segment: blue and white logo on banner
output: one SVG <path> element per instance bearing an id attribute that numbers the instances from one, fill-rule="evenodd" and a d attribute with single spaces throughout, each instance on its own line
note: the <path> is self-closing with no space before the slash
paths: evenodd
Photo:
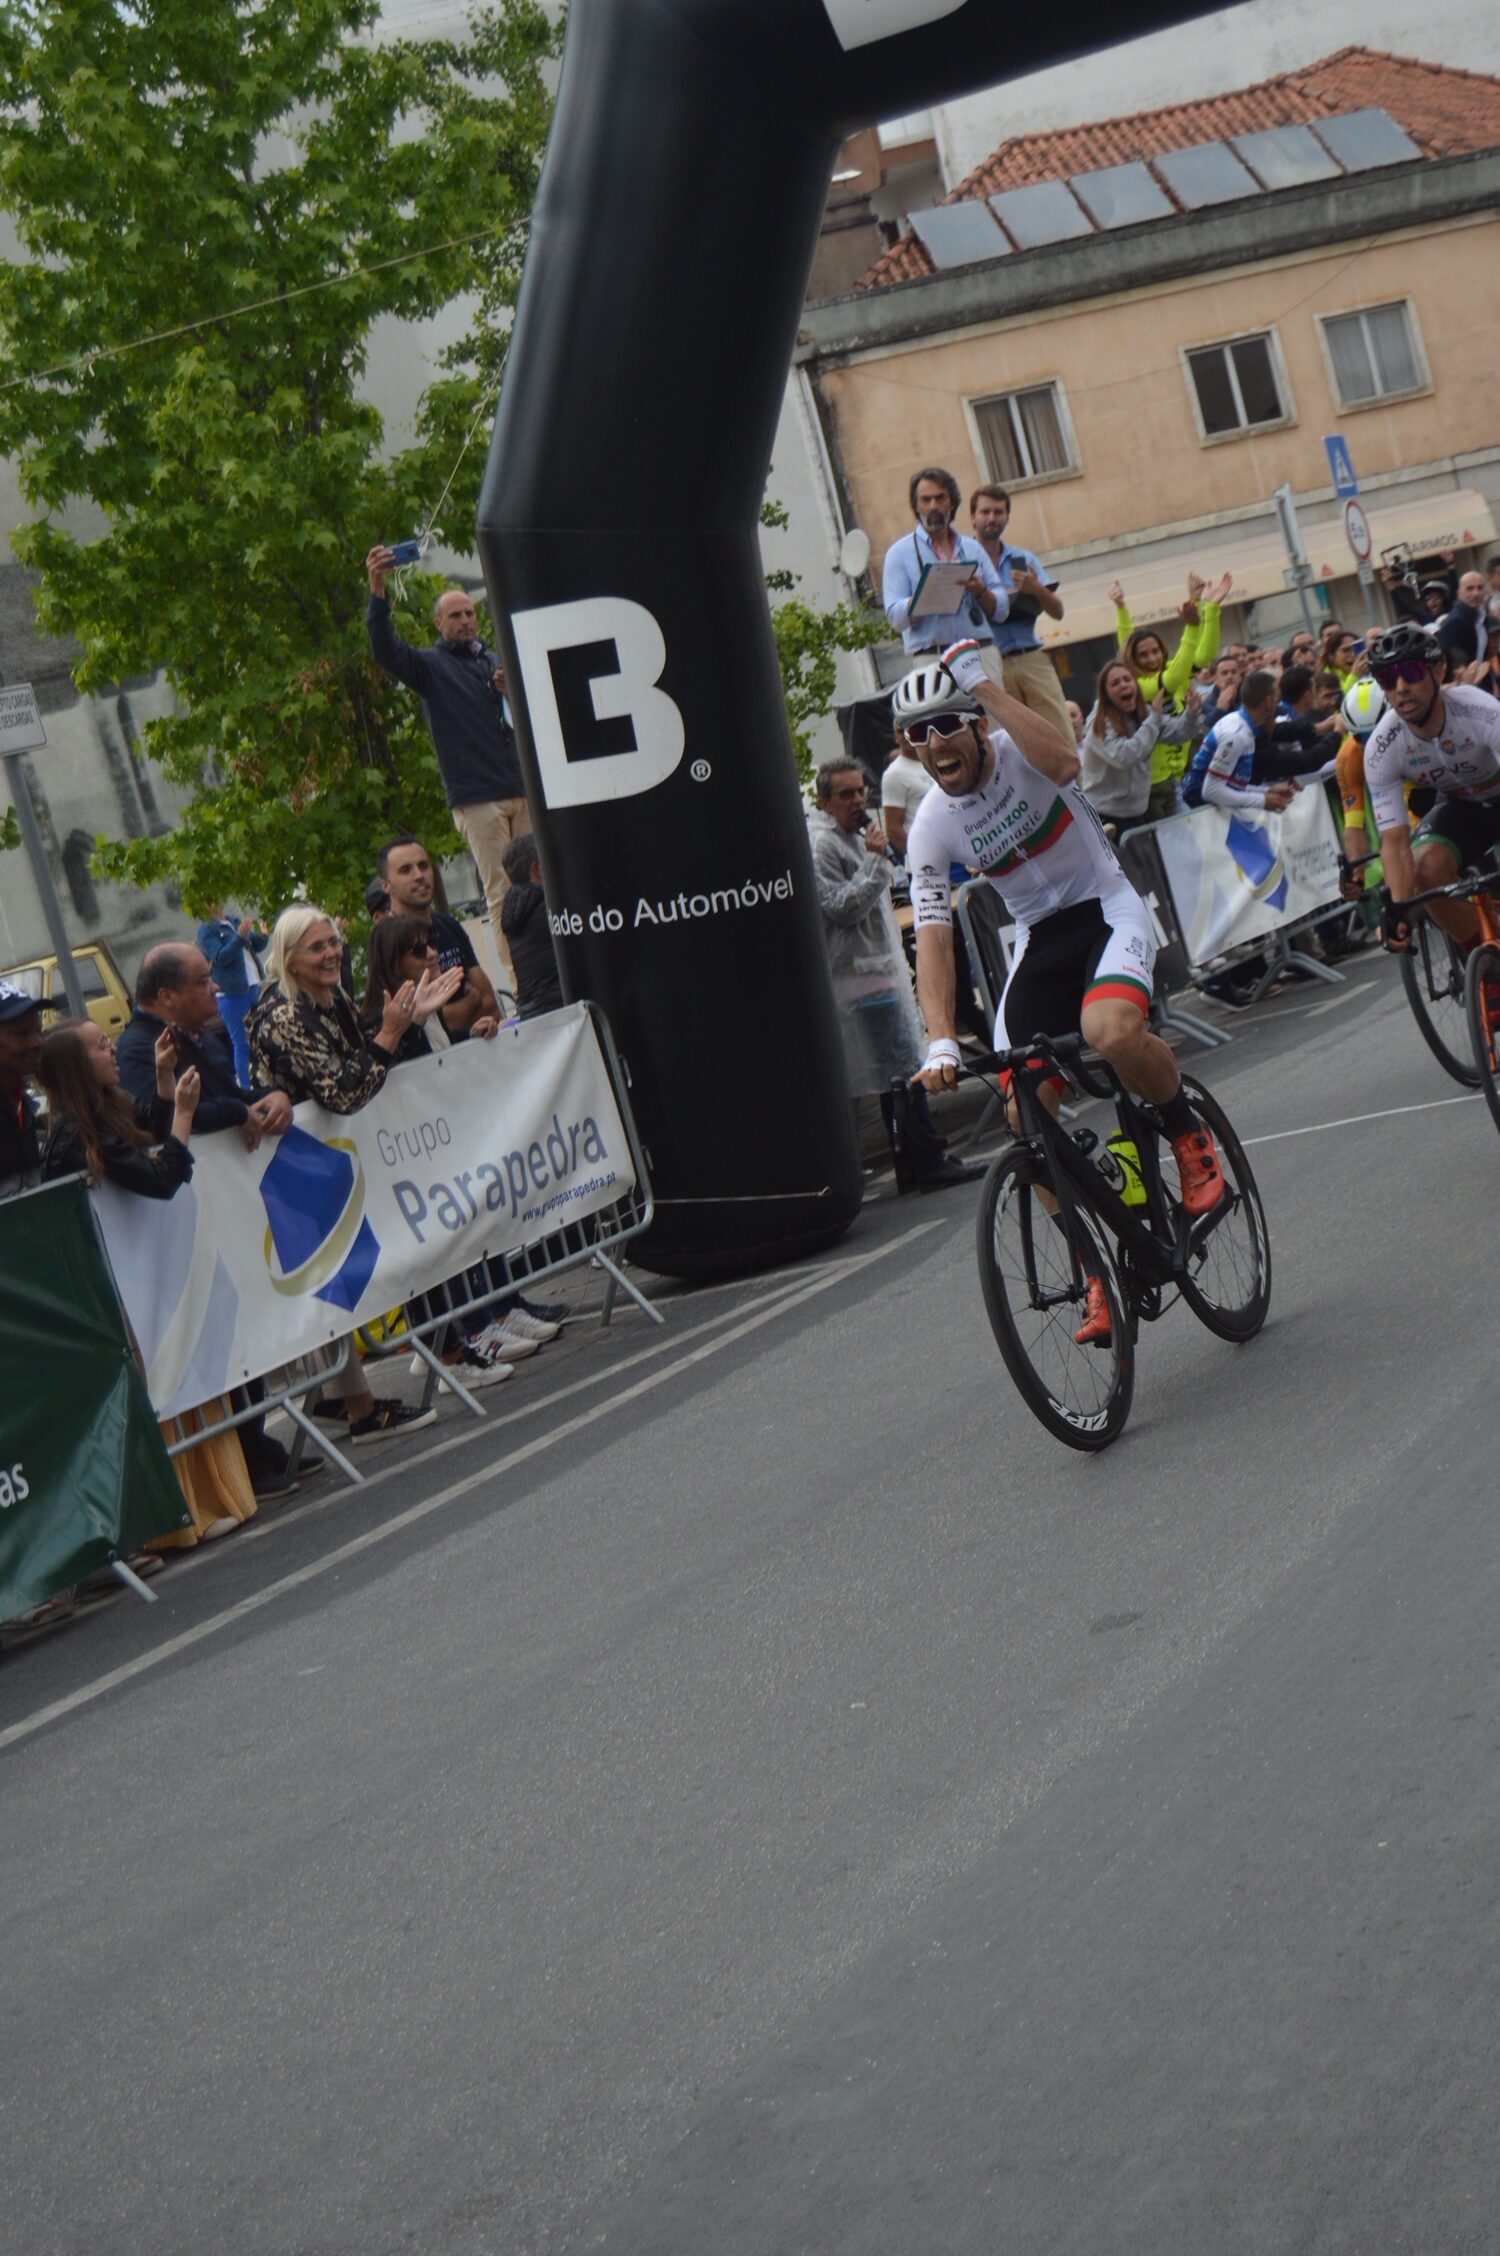
<path id="1" fill-rule="evenodd" d="M 1357 494 L 1358 486 L 1346 440 L 1341 434 L 1329 434 L 1324 436 L 1323 442 L 1329 462 L 1335 492 L 1340 498 L 1347 499 Z"/>
<path id="2" fill-rule="evenodd" d="M 276 1292 L 294 1296 L 307 1293 L 351 1311 L 365 1291 L 379 1256 L 379 1245 L 365 1215 L 365 1182 L 356 1145 L 342 1137 L 324 1143 L 294 1124 L 280 1137 L 274 1157 L 261 1179 L 260 1192 L 268 1219 L 264 1247 L 267 1270 Z"/>

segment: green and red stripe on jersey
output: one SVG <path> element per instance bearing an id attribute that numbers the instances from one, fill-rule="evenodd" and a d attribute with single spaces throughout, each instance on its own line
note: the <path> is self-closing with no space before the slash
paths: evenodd
<path id="1" fill-rule="evenodd" d="M 1074 818 L 1064 799 L 1059 794 L 1037 827 L 996 864 L 984 866 L 984 875 L 993 878 L 1004 876 L 1024 861 L 1034 858 L 1054 846 L 1073 822 Z"/>
<path id="2" fill-rule="evenodd" d="M 1091 984 L 1083 995 L 1083 1007 L 1098 1001 L 1128 1001 L 1136 1005 L 1145 1016 L 1149 1014 L 1152 996 L 1151 986 L 1128 975 L 1117 973 Z"/>

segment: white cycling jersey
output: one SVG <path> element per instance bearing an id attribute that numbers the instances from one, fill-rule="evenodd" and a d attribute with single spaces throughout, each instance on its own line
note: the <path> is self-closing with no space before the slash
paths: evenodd
<path id="1" fill-rule="evenodd" d="M 911 821 L 907 847 L 915 924 L 952 923 L 949 871 L 953 862 L 979 868 L 997 889 L 1017 926 L 1025 929 L 1060 908 L 1121 894 L 1138 905 L 1140 900 L 1105 837 L 1097 815 L 1075 784 L 1059 785 L 1029 763 L 1006 731 L 995 729 L 987 738 L 995 759 L 991 777 L 970 794 L 954 797 L 936 786 L 925 795 Z"/>
<path id="2" fill-rule="evenodd" d="M 1413 783 L 1436 788 L 1443 797 L 1500 804 L 1500 701 L 1479 688 L 1463 685 L 1442 689 L 1443 725 L 1436 737 L 1418 737 L 1390 706 L 1366 742 L 1365 776 L 1379 829 L 1406 828 L 1407 816 L 1404 787 Z"/>

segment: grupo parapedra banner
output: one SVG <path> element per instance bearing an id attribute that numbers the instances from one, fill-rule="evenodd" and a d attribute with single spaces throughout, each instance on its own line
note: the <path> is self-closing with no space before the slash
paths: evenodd
<path id="1" fill-rule="evenodd" d="M 370 1104 L 348 1117 L 301 1105 L 288 1132 L 250 1153 L 233 1130 L 194 1140 L 195 1176 L 170 1202 L 147 1201 L 104 1186 L 96 1195 L 110 1259 L 145 1361 L 152 1401 L 163 1418 L 193 1407 L 389 1310 L 486 1256 L 535 1243 L 564 1224 L 614 1205 L 636 1184 L 629 1144 L 592 1018 L 579 1004 L 397 1068 Z"/>
<path id="2" fill-rule="evenodd" d="M 1338 901 L 1338 837 L 1326 793 L 1320 785 L 1305 785 L 1282 813 L 1204 806 L 1155 826 L 1153 832 L 1190 962 L 1199 967 L 1250 941 L 1298 921 Z"/>
<path id="3" fill-rule="evenodd" d="M 44 1601 L 148 1540 L 188 1524 L 183 1496 L 157 1429 L 130 1346 L 81 1178 L 0 1201 L 0 1564 L 0 1620 Z"/>

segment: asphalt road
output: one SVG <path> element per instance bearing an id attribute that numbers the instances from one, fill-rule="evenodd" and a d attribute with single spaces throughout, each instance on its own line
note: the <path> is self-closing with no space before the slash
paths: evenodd
<path id="1" fill-rule="evenodd" d="M 312 1498 L 160 1579 L 158 1607 L 119 1604 L 0 1661 L 0 1883 L 4 1887 L 3 2248 L 23 2256 L 512 2256 L 592 2248 L 639 2256 L 1138 2256 L 1500 2249 L 1500 1580 L 1495 1566 L 1494 1325 L 1500 1137 L 1425 1057 L 1385 962 L 1357 959 L 1346 987 L 1282 997 L 1203 1066 L 1253 1150 L 1273 1231 L 1276 1288 L 1268 1331 L 1236 1351 L 1175 1310 L 1143 1336 L 1132 1426 L 1099 1460 L 1059 1449 L 1018 1405 L 988 1338 L 973 1268 L 971 1192 L 873 1203 L 835 1256 L 769 1280 L 673 1298 L 668 1329 L 570 1330 L 475 1428 L 451 1411 L 360 1494 Z"/>

